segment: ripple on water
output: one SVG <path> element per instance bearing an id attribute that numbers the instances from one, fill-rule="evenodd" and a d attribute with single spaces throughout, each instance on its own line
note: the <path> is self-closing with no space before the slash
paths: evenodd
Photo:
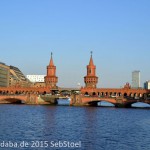
<path id="1" fill-rule="evenodd" d="M 91 107 L 74 107 L 38 106 L 16 105 L 0 105 L 0 141 L 9 141 L 7 140 L 16 141 L 30 141 L 34 140 L 61 141 L 71 141 L 75 142 L 82 141 L 82 146 L 81 150 L 102 150 L 106 149 L 113 150 L 119 149 L 124 150 L 146 150 L 150 149 L 149 138 L 150 140 L 150 121 L 149 117 L 150 115 L 150 111 L 145 109 L 119 109 L 113 108 Z"/>

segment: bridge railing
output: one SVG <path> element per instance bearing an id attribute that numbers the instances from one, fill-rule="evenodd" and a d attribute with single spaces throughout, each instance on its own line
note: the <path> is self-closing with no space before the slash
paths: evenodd
<path id="1" fill-rule="evenodd" d="M 122 96 L 111 97 L 113 96 L 108 96 L 104 95 L 106 96 L 102 95 L 83 95 L 86 97 L 91 97 L 104 98 L 110 98 L 114 99 L 115 98 L 120 97 Z"/>
<path id="2" fill-rule="evenodd" d="M 23 96 L 28 94 L 0 94 L 0 96 Z"/>
<path id="3" fill-rule="evenodd" d="M 144 97 L 144 96 L 140 97 L 134 96 L 135 97 L 127 96 L 122 96 L 124 95 L 119 96 L 105 95 L 83 95 L 86 97 L 91 97 L 104 98 L 116 99 L 120 98 L 119 99 L 121 98 L 122 100 L 124 98 L 128 100 L 140 100 L 140 101 L 144 100 L 142 101 L 146 100 L 150 100 L 150 97 L 146 97 L 148 96 Z"/>
<path id="4" fill-rule="evenodd" d="M 135 97 L 128 96 L 124 96 L 124 98 L 126 98 L 128 100 L 137 100 L 141 101 L 150 100 L 150 97 L 143 97 L 145 96 L 139 97 L 135 96 Z"/>

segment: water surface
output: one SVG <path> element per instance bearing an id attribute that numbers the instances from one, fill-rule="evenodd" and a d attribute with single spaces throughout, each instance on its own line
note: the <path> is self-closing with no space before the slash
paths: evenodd
<path id="1" fill-rule="evenodd" d="M 150 113 L 150 109 L 138 109 L 132 108 L 128 109 L 109 107 L 111 108 L 99 107 L 80 107 L 58 106 L 48 106 L 40 105 L 42 106 L 28 105 L 0 105 L 0 142 L 5 141 L 9 141 L 20 142 L 25 141 L 30 143 L 32 141 L 56 141 L 54 142 L 63 141 L 76 142 L 81 141 L 81 148 L 50 148 L 50 144 L 48 148 L 33 148 L 29 147 L 25 149 L 28 149 L 64 149 L 69 149 L 92 150 L 141 150 L 146 150 L 150 149 Z M 8 150 L 9 148 L 5 148 Z"/>

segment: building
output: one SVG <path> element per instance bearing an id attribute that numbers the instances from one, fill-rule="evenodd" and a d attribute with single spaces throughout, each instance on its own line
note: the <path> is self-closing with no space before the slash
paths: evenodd
<path id="1" fill-rule="evenodd" d="M 52 55 L 52 54 L 51 52 L 51 57 L 49 65 L 47 67 L 47 74 L 44 79 L 45 81 L 46 88 L 47 87 L 56 88 L 57 87 L 56 84 L 58 81 L 58 77 L 56 75 L 56 66 L 54 66 Z"/>
<path id="2" fill-rule="evenodd" d="M 32 87 L 45 87 L 45 82 L 34 82 L 32 85 Z"/>
<path id="3" fill-rule="evenodd" d="M 132 88 L 140 88 L 140 71 L 133 71 L 132 74 Z"/>
<path id="4" fill-rule="evenodd" d="M 9 85 L 9 73 L 10 75 L 9 70 L 10 69 L 9 66 L 5 65 L 4 63 L 0 62 L 0 87 L 8 87 Z"/>
<path id="5" fill-rule="evenodd" d="M 98 77 L 96 75 L 96 67 L 93 62 L 92 53 L 91 51 L 91 56 L 90 61 L 88 66 L 87 64 L 87 74 L 84 78 L 85 86 L 86 87 L 96 88 L 96 86 L 98 82 Z"/>
<path id="6" fill-rule="evenodd" d="M 20 69 L 14 66 L 10 66 L 10 75 L 9 82 L 9 86 L 18 86 L 27 87 L 31 85 L 30 81 L 26 78 L 24 74 L 20 71 Z"/>
<path id="7" fill-rule="evenodd" d="M 144 89 L 146 89 L 150 90 L 150 79 L 148 82 L 147 80 L 144 84 Z"/>
<path id="8" fill-rule="evenodd" d="M 29 81 L 32 82 L 32 87 L 45 87 L 45 84 L 44 79 L 45 75 L 28 75 L 26 76 Z"/>
<path id="9" fill-rule="evenodd" d="M 44 82 L 44 79 L 45 75 L 27 75 L 26 78 L 30 80 L 32 82 Z"/>

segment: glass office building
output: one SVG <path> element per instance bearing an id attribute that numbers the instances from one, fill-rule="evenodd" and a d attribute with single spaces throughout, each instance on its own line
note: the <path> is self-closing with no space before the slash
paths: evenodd
<path id="1" fill-rule="evenodd" d="M 132 74 L 132 88 L 140 88 L 140 71 L 133 71 Z"/>

